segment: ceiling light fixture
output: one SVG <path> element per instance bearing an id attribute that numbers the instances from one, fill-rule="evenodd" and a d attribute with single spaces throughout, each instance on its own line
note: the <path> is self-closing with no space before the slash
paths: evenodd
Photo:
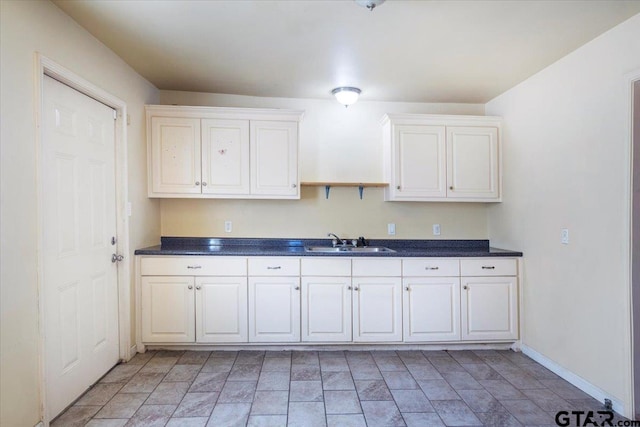
<path id="1" fill-rule="evenodd" d="M 357 4 L 368 9 L 369 11 L 373 11 L 374 8 L 382 4 L 386 0 L 355 0 Z"/>
<path id="2" fill-rule="evenodd" d="M 361 92 L 360 88 L 352 87 L 340 87 L 333 89 L 331 93 L 335 96 L 338 102 L 346 107 L 353 104 L 357 102 L 358 99 Z"/>

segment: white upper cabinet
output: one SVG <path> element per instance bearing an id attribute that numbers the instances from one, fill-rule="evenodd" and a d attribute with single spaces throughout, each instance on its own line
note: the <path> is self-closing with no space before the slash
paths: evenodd
<path id="1" fill-rule="evenodd" d="M 151 127 L 150 132 L 150 173 L 153 178 L 150 182 L 150 193 L 163 193 L 200 194 L 201 172 L 200 127 L 200 120 L 191 118 L 163 117 L 151 117 L 150 122 Z"/>
<path id="2" fill-rule="evenodd" d="M 385 179 L 389 182 L 389 186 L 385 191 L 385 201 L 454 201 L 477 202 L 501 202 L 501 148 L 500 139 L 501 119 L 495 117 L 473 116 L 448 116 L 413 114 L 389 114 L 383 118 L 384 168 Z"/>
<path id="3" fill-rule="evenodd" d="M 393 160 L 394 186 L 391 190 L 397 200 L 417 198 L 445 198 L 447 193 L 446 181 L 445 126 L 423 126 L 399 125 L 394 128 Z"/>
<path id="4" fill-rule="evenodd" d="M 169 106 L 146 106 L 149 168 L 149 197 L 180 198 L 227 198 L 298 199 L 300 195 L 299 186 L 298 157 L 299 123 L 303 115 L 301 111 L 234 108 Z"/>
<path id="5" fill-rule="evenodd" d="M 232 120 L 204 119 L 202 123 L 202 194 L 249 194 L 250 185 L 249 180 L 250 173 L 249 150 L 249 120 Z"/>
<path id="6" fill-rule="evenodd" d="M 474 199 L 487 199 L 494 200 L 499 198 L 498 131 L 496 127 L 447 127 L 447 181 L 449 186 L 447 193 L 447 198 Z"/>
<path id="7" fill-rule="evenodd" d="M 251 193 L 255 195 L 295 197 L 299 192 L 297 148 L 298 144 L 298 124 L 294 122 L 260 121 L 251 121 Z"/>

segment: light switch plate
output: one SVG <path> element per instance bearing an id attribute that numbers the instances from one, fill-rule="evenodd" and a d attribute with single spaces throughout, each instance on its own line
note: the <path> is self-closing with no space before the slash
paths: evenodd
<path id="1" fill-rule="evenodd" d="M 569 244 L 569 230 L 565 228 L 564 228 L 562 229 L 561 230 L 561 243 L 564 244 Z"/>
<path id="2" fill-rule="evenodd" d="M 225 232 L 230 233 L 232 230 L 232 221 L 225 221 L 224 224 Z"/>
<path id="3" fill-rule="evenodd" d="M 432 228 L 434 237 L 435 236 L 439 236 L 441 233 L 441 228 L 440 224 L 433 224 Z"/>
<path id="4" fill-rule="evenodd" d="M 395 235 L 396 233 L 396 227 L 395 223 L 389 223 L 388 226 L 388 235 Z"/>

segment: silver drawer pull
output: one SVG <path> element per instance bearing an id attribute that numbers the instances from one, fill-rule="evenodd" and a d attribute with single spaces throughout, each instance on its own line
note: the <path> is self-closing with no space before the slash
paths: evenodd
<path id="1" fill-rule="evenodd" d="M 440 268 L 436 266 L 437 267 L 425 267 L 425 270 L 437 270 Z"/>
<path id="2" fill-rule="evenodd" d="M 189 269 L 200 269 L 203 267 L 199 265 L 190 265 L 186 267 Z"/>
<path id="3" fill-rule="evenodd" d="M 495 266 L 482 266 L 482 269 L 488 269 L 490 270 L 495 269 Z"/>
<path id="4" fill-rule="evenodd" d="M 281 269 L 281 266 L 268 266 L 267 269 L 270 270 L 277 270 Z"/>

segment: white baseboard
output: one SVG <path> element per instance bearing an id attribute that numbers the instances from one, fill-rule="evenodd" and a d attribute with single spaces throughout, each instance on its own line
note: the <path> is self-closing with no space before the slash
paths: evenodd
<path id="1" fill-rule="evenodd" d="M 132 346 L 131 347 L 129 353 L 130 358 L 133 358 L 137 353 L 137 345 L 135 344 Z"/>
<path id="2" fill-rule="evenodd" d="M 565 380 L 602 403 L 604 403 L 604 398 L 612 400 L 613 410 L 618 413 L 627 416 L 630 414 L 625 414 L 623 402 L 613 397 L 598 387 L 592 384 L 581 377 L 570 371 L 538 352 L 523 344 L 520 350 L 526 355 Z"/>

